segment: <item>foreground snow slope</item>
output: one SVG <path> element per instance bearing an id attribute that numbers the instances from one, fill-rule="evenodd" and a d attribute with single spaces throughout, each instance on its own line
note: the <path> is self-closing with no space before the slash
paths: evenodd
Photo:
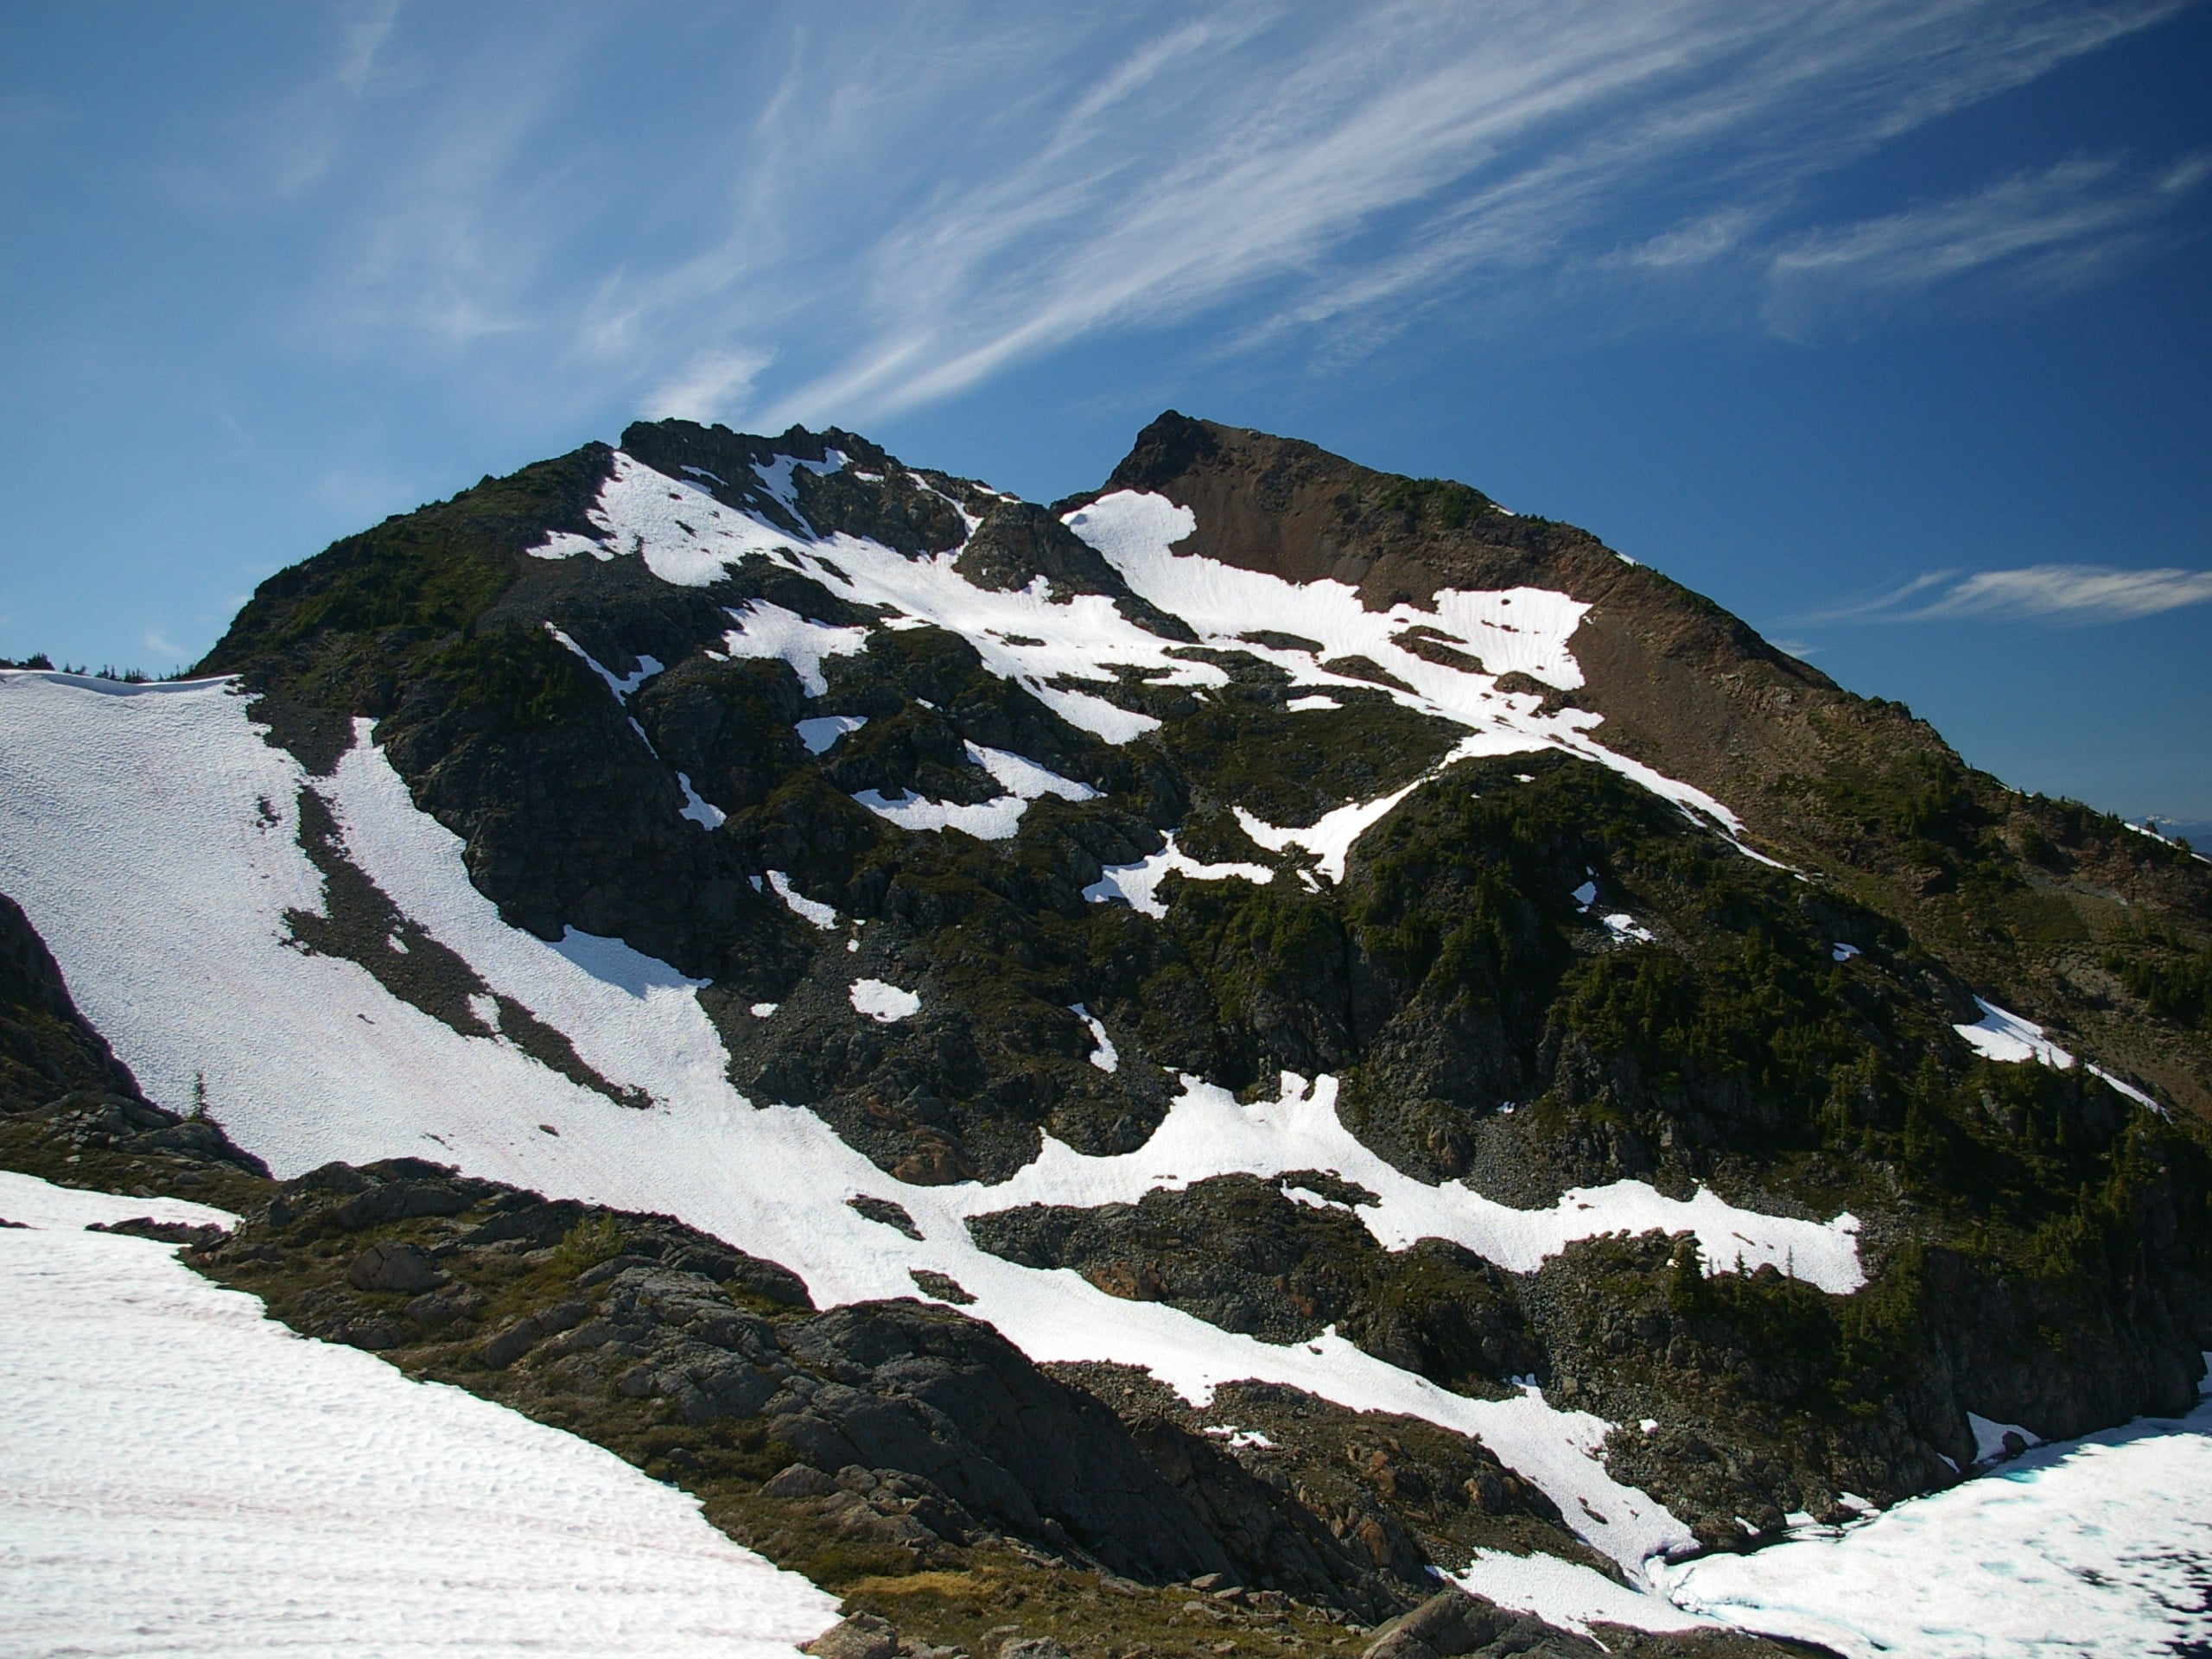
<path id="1" fill-rule="evenodd" d="M 1710 1556 L 1659 1572 L 1669 1596 L 1682 1608 L 1768 1633 L 1818 1643 L 1855 1659 L 1896 1654 L 1923 1659 L 2050 1659 L 2053 1655 L 2115 1659 L 2212 1652 L 2212 1403 L 2178 1421 L 2150 1420 L 2029 1452 L 1997 1471 L 1839 1529 L 1808 1528 L 1791 1541 L 1744 1556 Z"/>
<path id="2" fill-rule="evenodd" d="M 0 1402 L 4 1401 L 5 1481 L 0 1481 L 0 1651 L 207 1656 L 336 1651 L 361 1656 L 636 1655 L 772 1659 L 835 1622 L 833 1599 L 731 1541 L 707 1523 L 693 1500 L 640 1474 L 607 1452 L 454 1389 L 414 1382 L 370 1354 L 299 1338 L 264 1317 L 257 1300 L 214 1287 L 175 1261 L 169 1245 L 79 1230 L 87 1221 L 146 1215 L 195 1222 L 213 1216 L 194 1205 L 73 1192 L 22 1175 L 0 1174 L 0 1216 L 28 1226 L 0 1230 Z"/>

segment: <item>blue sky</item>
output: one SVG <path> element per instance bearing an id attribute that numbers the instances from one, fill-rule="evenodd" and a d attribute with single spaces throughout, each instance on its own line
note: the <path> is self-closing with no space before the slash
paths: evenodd
<path id="1" fill-rule="evenodd" d="M 0 423 L 16 480 L 0 534 L 0 652 L 168 670 L 203 652 L 254 582 L 353 529 L 652 414 L 854 427 L 903 454 L 1045 499 L 1097 482 L 1161 407 L 1300 435 L 1388 470 L 1465 478 L 1512 506 L 1575 521 L 1720 601 L 1857 690 L 1902 698 L 2006 780 L 2130 813 L 2212 818 L 2212 5 L 1993 0 L 1070 7 L 31 3 L 0 10 Z"/>

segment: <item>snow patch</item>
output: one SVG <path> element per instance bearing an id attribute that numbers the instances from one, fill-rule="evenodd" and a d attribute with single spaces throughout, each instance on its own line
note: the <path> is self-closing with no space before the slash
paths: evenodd
<path id="1" fill-rule="evenodd" d="M 1524 1556 L 1478 1547 L 1470 1565 L 1448 1579 L 1462 1590 L 1487 1598 L 1501 1606 L 1529 1613 L 1579 1635 L 1589 1636 L 1592 1624 L 1611 1624 L 1654 1632 L 1673 1632 L 1715 1627 L 1716 1620 L 1684 1611 L 1662 1597 L 1624 1586 L 1588 1566 L 1540 1553 Z"/>
<path id="2" fill-rule="evenodd" d="M 918 832 L 957 830 L 982 840 L 1010 840 L 1017 832 L 1020 820 L 1031 802 L 1047 794 L 1074 801 L 1096 798 L 1098 791 L 1090 786 L 1064 777 L 1018 754 L 969 742 L 964 746 L 969 760 L 989 772 L 1007 792 L 979 804 L 944 803 L 912 793 L 892 798 L 872 788 L 853 795 L 855 802 L 903 829 Z"/>
<path id="3" fill-rule="evenodd" d="M 853 982 L 849 992 L 849 1001 L 855 1011 L 878 1022 L 888 1024 L 911 1018 L 920 1011 L 919 995 L 876 978 L 862 978 Z"/>
<path id="4" fill-rule="evenodd" d="M 808 899 L 796 890 L 786 873 L 776 870 L 765 872 L 768 884 L 792 912 L 817 929 L 830 931 L 838 926 L 838 914 L 831 906 Z"/>
<path id="5" fill-rule="evenodd" d="M 862 626 L 839 627 L 810 620 L 772 602 L 758 599 L 727 613 L 739 625 L 724 637 L 725 650 L 734 658 L 779 658 L 791 665 L 809 697 L 821 697 L 828 690 L 821 665 L 826 657 L 858 654 L 865 649 L 869 630 Z"/>
<path id="6" fill-rule="evenodd" d="M 810 753 L 819 755 L 828 751 L 844 735 L 861 728 L 868 723 L 867 716 L 851 715 L 823 715 L 806 718 L 797 721 L 795 728 L 803 744 Z"/>
<path id="7" fill-rule="evenodd" d="M 1272 1448 L 1276 1444 L 1262 1431 L 1246 1429 L 1230 1425 L 1212 1425 L 1203 1430 L 1207 1435 L 1223 1439 L 1230 1449 L 1252 1448 Z"/>
<path id="8" fill-rule="evenodd" d="M 645 680 L 663 671 L 663 665 L 658 659 L 645 653 L 638 656 L 639 667 L 627 676 L 618 677 L 601 664 L 564 632 L 549 621 L 543 625 L 547 633 L 559 644 L 582 659 L 608 688 L 619 702 L 626 702 Z"/>
<path id="9" fill-rule="evenodd" d="M 1978 1023 L 1955 1025 L 1954 1028 L 1975 1051 L 1991 1060 L 2010 1064 L 2037 1061 L 2058 1070 L 2070 1069 L 2075 1062 L 2073 1055 L 2048 1039 L 2044 1027 L 1976 997 L 1975 1001 L 1985 1015 Z"/>
<path id="10" fill-rule="evenodd" d="M 1350 803 L 1326 814 L 1308 827 L 1283 828 L 1271 825 L 1239 805 L 1234 814 L 1245 834 L 1256 844 L 1268 850 L 1280 853 L 1294 847 L 1315 855 L 1319 875 L 1332 882 L 1342 881 L 1350 849 L 1358 838 L 1426 780 L 1426 776 L 1370 803 Z"/>
<path id="11" fill-rule="evenodd" d="M 1204 864 L 1178 849 L 1173 832 L 1167 832 L 1162 851 L 1130 864 L 1103 867 L 1100 879 L 1084 888 L 1083 896 L 1091 903 L 1121 900 L 1144 914 L 1156 918 L 1166 917 L 1167 906 L 1155 895 L 1161 880 L 1171 872 L 1195 880 L 1242 879 L 1262 886 L 1273 880 L 1275 872 L 1268 867 L 1237 862 Z"/>
<path id="12" fill-rule="evenodd" d="M 186 1200 L 159 1197 L 141 1198 L 60 1186 L 28 1173 L 0 1169 L 0 1218 L 24 1228 L 73 1230 L 140 1217 L 193 1226 L 214 1225 L 227 1230 L 236 1224 L 237 1216 L 218 1208 Z"/>
<path id="13" fill-rule="evenodd" d="M 1993 1061 L 2009 1064 L 2038 1062 L 2056 1070 L 2070 1070 L 2076 1063 L 2075 1056 L 2052 1041 L 2040 1025 L 2002 1009 L 1978 996 L 1974 1000 L 1985 1016 L 1981 1020 L 1953 1027 L 1977 1052 Z M 2171 1117 L 2170 1110 L 2151 1095 L 2092 1062 L 2084 1068 L 2124 1096 L 2163 1117 Z"/>
<path id="14" fill-rule="evenodd" d="M 1986 1464 L 2001 1460 L 2010 1455 L 2005 1444 L 2005 1437 L 2009 1433 L 2018 1437 L 2024 1447 L 2031 1448 L 2044 1444 L 2043 1439 L 2020 1425 L 2003 1423 L 1968 1412 L 1967 1421 L 1976 1443 L 1976 1464 Z"/>
<path id="15" fill-rule="evenodd" d="M 804 524 L 809 522 L 798 510 L 794 475 L 801 470 L 820 477 L 836 473 L 847 464 L 848 457 L 841 451 L 829 450 L 823 461 L 817 462 L 780 454 L 766 464 L 754 463 L 753 468 L 766 492 Z"/>
<path id="16" fill-rule="evenodd" d="M 2212 1641 L 2212 1618 L 2202 1590 L 2212 1575 L 2212 1406 L 2179 1420 L 2151 1420 L 2031 1451 L 1990 1472 L 1839 1529 L 1818 1529 L 1746 1555 L 1713 1554 L 1671 1566 L 1653 1562 L 1652 1574 L 1675 1605 L 1757 1631 L 1820 1644 L 1855 1659 L 1910 1654 L 1919 1659 L 2044 1659 L 2052 1654 L 2119 1656 L 2196 1650 Z M 1865 1508 L 1865 1499 L 1845 1496 L 1846 1507 Z"/>
<path id="17" fill-rule="evenodd" d="M 718 829 L 727 819 L 727 814 L 699 795 L 686 773 L 679 771 L 675 774 L 685 804 L 679 811 L 681 816 L 698 823 L 709 831 Z"/>
<path id="18" fill-rule="evenodd" d="M 1484 1198 L 1459 1181 L 1431 1186 L 1400 1172 L 1356 1140 L 1337 1116 L 1337 1079 L 1284 1074 L 1279 1099 L 1243 1106 L 1227 1091 L 1186 1075 L 1166 1119 L 1144 1146 L 1131 1153 L 1103 1156 L 1084 1154 L 1047 1135 L 1039 1158 L 1002 1185 L 943 1189 L 967 1216 L 1039 1204 L 1085 1208 L 1136 1202 L 1152 1190 L 1176 1191 L 1218 1174 L 1247 1173 L 1268 1180 L 1296 1170 L 1325 1169 L 1379 1196 L 1356 1211 L 1379 1244 L 1399 1251 L 1424 1238 L 1445 1238 L 1516 1273 L 1531 1272 L 1577 1240 L 1612 1233 L 1694 1232 L 1709 1272 L 1743 1271 L 1770 1264 L 1833 1294 L 1847 1294 L 1865 1283 L 1857 1245 L 1858 1219 L 1846 1213 L 1826 1224 L 1767 1216 L 1730 1205 L 1706 1187 L 1687 1200 L 1669 1198 L 1640 1180 L 1569 1191 L 1548 1210 L 1519 1210 Z"/>
<path id="19" fill-rule="evenodd" d="M 1109 1039 L 1101 1020 L 1090 1014 L 1085 1004 L 1079 1002 L 1071 1006 L 1071 1011 L 1089 1027 L 1094 1041 L 1093 1052 L 1088 1057 L 1090 1063 L 1102 1071 L 1110 1074 L 1118 1071 L 1119 1054 Z"/>

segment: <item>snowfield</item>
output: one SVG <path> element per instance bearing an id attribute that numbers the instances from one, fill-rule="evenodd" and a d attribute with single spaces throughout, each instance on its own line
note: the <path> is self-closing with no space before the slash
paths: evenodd
<path id="1" fill-rule="evenodd" d="M 1795 1538 L 1747 1555 L 1714 1555 L 1656 1571 L 1669 1598 L 1682 1609 L 1764 1632 L 1820 1643 L 1853 1659 L 2050 1659 L 2053 1655 L 2118 1659 L 2212 1651 L 2212 1612 L 2204 1593 L 2212 1579 L 2212 1404 L 2179 1421 L 2151 1420 L 2030 1452 L 1991 1473 L 1840 1529 L 1806 1528 Z"/>
<path id="2" fill-rule="evenodd" d="M 0 1482 L 0 1651 L 183 1656 L 342 1651 L 364 1656 L 697 1656 L 699 1659 L 785 1659 L 836 1619 L 834 1599 L 733 1542 L 706 1522 L 696 1501 L 636 1471 L 611 1453 L 456 1389 L 415 1382 L 371 1354 L 300 1338 L 264 1317 L 257 1300 L 214 1286 L 175 1261 L 170 1245 L 79 1230 L 87 1223 L 145 1215 L 191 1222 L 228 1218 L 196 1205 L 79 1192 L 0 1173 L 0 1215 L 26 1226 L 0 1230 L 0 1396 L 6 1403 L 6 1478 Z"/>

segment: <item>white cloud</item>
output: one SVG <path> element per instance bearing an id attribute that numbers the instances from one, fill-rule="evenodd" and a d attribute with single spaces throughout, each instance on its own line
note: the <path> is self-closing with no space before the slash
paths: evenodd
<path id="1" fill-rule="evenodd" d="M 1985 270 L 2087 272 L 2193 189 L 2201 162 L 2154 178 L 2112 161 L 2077 161 L 1833 229 L 1806 226 L 1808 184 L 1932 119 L 1993 96 L 2176 12 L 2181 0 L 1824 0 L 1782 10 L 1714 0 L 1413 1 L 1332 10 L 1231 3 L 1199 16 L 1167 4 L 1040 16 L 995 4 L 889 11 L 763 8 L 690 26 L 639 108 L 610 99 L 607 65 L 635 48 L 630 32 L 600 12 L 569 8 L 435 49 L 410 35 L 472 15 L 363 10 L 332 76 L 361 112 L 315 180 L 347 191 L 316 324 L 412 335 L 427 353 L 505 349 L 664 412 L 724 413 L 760 396 L 763 421 L 863 421 L 957 394 L 1024 362 L 1103 334 L 1236 315 L 1209 349 L 1243 350 L 1288 336 L 1319 353 L 1352 351 L 1440 302 L 1471 314 L 1552 303 L 1575 285 L 1764 280 L 1801 311 L 1847 289 L 1899 292 Z M 711 118 L 655 130 L 655 102 L 690 112 L 689 97 Z"/>
<path id="2" fill-rule="evenodd" d="M 2170 568 L 2133 569 L 2089 564 L 2044 564 L 1968 574 L 1942 572 L 1923 575 L 1885 594 L 1840 607 L 1810 620 L 1910 622 L 1963 618 L 2012 619 L 2047 618 L 2082 624 L 2127 620 L 2212 601 L 2212 572 Z"/>
<path id="3" fill-rule="evenodd" d="M 2142 234 L 2212 175 L 2212 158 L 2190 155 L 2151 173 L 2130 168 L 2115 157 L 2075 157 L 2039 171 L 2016 173 L 1977 191 L 1834 229 L 1803 232 L 1774 252 L 1770 266 L 1778 310 L 1795 310 L 1929 288 L 1973 273 L 2001 269 L 2017 282 L 2052 287 L 2079 282 L 2135 245 Z"/>
<path id="4" fill-rule="evenodd" d="M 732 418 L 749 394 L 759 373 L 772 361 L 770 353 L 740 350 L 710 352 L 686 365 L 677 377 L 647 396 L 643 411 L 647 418 L 678 417 L 706 422 Z"/>

